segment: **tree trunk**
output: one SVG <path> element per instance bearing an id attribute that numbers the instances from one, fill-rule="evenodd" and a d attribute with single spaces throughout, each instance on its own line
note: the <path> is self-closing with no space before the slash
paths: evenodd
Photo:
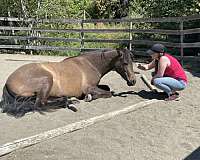
<path id="1" fill-rule="evenodd" d="M 24 0 L 20 0 L 21 4 L 22 14 L 23 14 L 23 18 L 26 18 L 24 19 L 28 18 L 28 13 L 26 8 L 25 1 Z"/>

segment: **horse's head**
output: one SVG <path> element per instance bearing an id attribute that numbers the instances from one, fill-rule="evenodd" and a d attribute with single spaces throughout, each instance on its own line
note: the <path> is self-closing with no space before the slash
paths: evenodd
<path id="1" fill-rule="evenodd" d="M 119 55 L 119 57 L 115 64 L 115 71 L 121 75 L 123 79 L 127 81 L 127 85 L 130 86 L 131 86 L 135 85 L 136 81 L 136 77 L 135 74 L 133 70 L 133 66 L 132 62 L 131 53 L 128 49 L 117 49 L 117 51 Z"/>

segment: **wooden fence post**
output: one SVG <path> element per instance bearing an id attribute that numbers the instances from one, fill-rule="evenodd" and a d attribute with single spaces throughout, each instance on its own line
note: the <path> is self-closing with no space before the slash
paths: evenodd
<path id="1" fill-rule="evenodd" d="M 84 20 L 86 19 L 85 14 L 85 9 L 83 12 L 83 20 L 81 22 L 81 36 L 80 34 L 81 38 L 81 47 L 80 51 L 82 51 L 84 48 L 84 31 L 83 33 L 84 25 Z"/>
<path id="2" fill-rule="evenodd" d="M 183 66 L 183 58 L 184 54 L 183 49 L 183 40 L 184 36 L 183 31 L 183 20 L 181 20 L 180 25 L 180 30 L 181 34 L 180 35 L 180 40 L 181 54 L 181 63 Z"/>
<path id="3" fill-rule="evenodd" d="M 131 20 L 129 27 L 130 31 L 129 29 L 129 49 L 131 52 L 132 48 L 132 31 L 133 25 L 132 27 L 132 22 Z"/>

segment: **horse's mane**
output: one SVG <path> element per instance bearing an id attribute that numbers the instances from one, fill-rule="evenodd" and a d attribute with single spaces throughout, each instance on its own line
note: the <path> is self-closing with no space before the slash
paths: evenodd
<path id="1" fill-rule="evenodd" d="M 112 51 L 108 49 L 104 49 L 106 50 L 99 50 L 89 51 L 85 51 L 80 54 L 80 55 L 68 57 L 63 60 L 63 61 L 73 58 L 77 57 L 81 57 L 84 56 L 82 57 L 87 56 L 93 54 L 99 54 L 104 53 L 108 51 Z"/>

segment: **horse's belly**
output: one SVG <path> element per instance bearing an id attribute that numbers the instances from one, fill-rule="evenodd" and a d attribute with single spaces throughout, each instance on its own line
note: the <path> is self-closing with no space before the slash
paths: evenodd
<path id="1" fill-rule="evenodd" d="M 50 92 L 50 96 L 59 97 L 65 96 L 70 97 L 79 97 L 83 94 L 82 91 L 81 87 L 78 85 L 70 84 L 72 85 L 63 86 L 65 85 L 60 85 L 60 86 L 55 84 L 55 85 L 52 86 L 52 88 Z"/>

